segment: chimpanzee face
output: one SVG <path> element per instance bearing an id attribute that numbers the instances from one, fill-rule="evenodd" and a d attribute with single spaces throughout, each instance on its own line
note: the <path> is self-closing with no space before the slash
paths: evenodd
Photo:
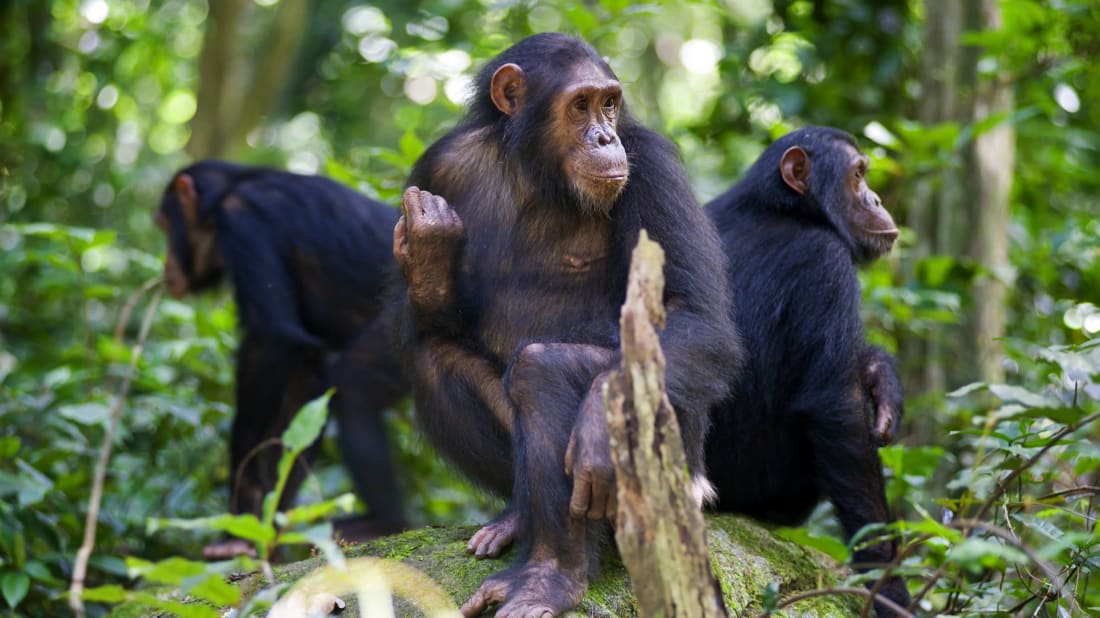
<path id="1" fill-rule="evenodd" d="M 588 60 L 575 66 L 565 84 L 551 95 L 546 118 L 539 119 L 547 139 L 544 146 L 549 158 L 559 169 L 572 196 L 585 212 L 606 216 L 625 186 L 629 175 L 629 166 L 626 153 L 617 133 L 617 125 L 622 109 L 622 90 L 618 81 L 604 68 Z M 542 110 L 526 99 L 532 90 L 522 69 L 516 64 L 505 64 L 494 73 L 491 85 L 491 96 L 495 106 L 510 117 L 520 113 L 521 108 Z"/>
<path id="2" fill-rule="evenodd" d="M 845 218 L 849 225 L 849 231 L 859 248 L 863 258 L 870 261 L 889 252 L 898 236 L 899 232 L 892 218 L 883 206 L 880 197 L 866 184 L 866 176 L 868 168 L 868 158 L 852 145 L 845 143 L 843 147 L 848 161 L 845 189 Z"/>

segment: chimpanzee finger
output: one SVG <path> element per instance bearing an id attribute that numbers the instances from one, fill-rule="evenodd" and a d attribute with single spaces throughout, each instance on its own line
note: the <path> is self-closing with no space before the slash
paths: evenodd
<path id="1" fill-rule="evenodd" d="M 588 506 L 587 517 L 594 520 L 603 519 L 605 516 L 609 491 L 609 483 L 599 475 L 594 475 L 592 483 L 591 499 Z"/>
<path id="2" fill-rule="evenodd" d="M 420 204 L 420 198 L 421 192 L 419 188 L 415 186 L 409 186 L 404 192 L 402 196 L 401 205 L 402 214 L 409 219 L 415 218 L 422 210 Z"/>
<path id="3" fill-rule="evenodd" d="M 567 477 L 573 477 L 573 455 L 575 440 L 573 436 L 571 436 L 567 446 L 564 458 L 564 463 L 565 473 Z"/>
<path id="4" fill-rule="evenodd" d="M 613 484 L 608 494 L 606 513 L 606 519 L 614 524 L 616 520 L 618 511 L 617 498 L 617 486 Z"/>
<path id="5" fill-rule="evenodd" d="M 570 515 L 576 519 L 583 519 L 586 515 L 590 501 L 590 494 L 592 485 L 586 475 L 582 472 L 574 479 L 573 490 L 570 502 Z"/>
<path id="6" fill-rule="evenodd" d="M 403 214 L 395 224 L 393 232 L 393 247 L 392 249 L 394 257 L 400 262 L 407 256 L 408 249 L 407 240 L 407 228 L 406 219 Z"/>

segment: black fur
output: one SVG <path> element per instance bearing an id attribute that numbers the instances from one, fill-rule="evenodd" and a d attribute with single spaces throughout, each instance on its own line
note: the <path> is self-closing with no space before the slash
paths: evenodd
<path id="1" fill-rule="evenodd" d="M 606 218 L 586 213 L 571 192 L 555 145 L 562 140 L 548 133 L 549 107 L 578 64 L 591 63 L 612 78 L 614 73 L 592 48 L 569 36 L 544 33 L 525 39 L 489 63 L 480 74 L 470 111 L 460 125 L 430 147 L 416 165 L 408 183 L 444 197 L 462 219 L 467 237 L 462 264 L 458 271 L 459 299 L 445 320 L 426 322 L 406 308 L 400 344 L 412 372 L 417 411 L 430 438 L 473 479 L 513 499 L 519 515 L 520 563 L 540 544 L 562 557 L 575 549 L 566 510 L 572 485 L 561 464 L 578 409 L 594 378 L 618 361 L 620 307 L 624 301 L 630 256 L 642 228 L 666 250 L 666 302 L 671 311 L 661 339 L 668 362 L 668 390 L 682 429 L 692 472 L 701 473 L 709 407 L 728 393 L 727 372 L 739 365 L 741 349 L 729 316 L 729 293 L 723 273 L 725 262 L 714 230 L 694 199 L 673 145 L 635 121 L 623 107 L 616 128 L 629 160 L 629 180 Z M 506 62 L 520 65 L 528 81 L 525 103 L 514 117 L 505 116 L 491 102 L 489 92 L 493 73 Z M 475 393 L 475 384 L 499 384 L 516 410 L 514 428 L 505 427 Z M 492 369 L 479 377 L 442 369 L 438 362 L 440 341 Z M 563 272 L 562 259 L 567 254 L 602 256 L 583 273 Z M 532 346 L 576 343 L 570 351 Z M 588 531 L 602 530 L 603 523 L 593 523 Z"/>
<path id="2" fill-rule="evenodd" d="M 705 207 L 715 223 L 730 261 L 729 281 L 736 303 L 736 320 L 749 354 L 745 371 L 734 383 L 733 396 L 716 409 L 707 446 L 707 467 L 719 493 L 718 510 L 741 513 L 782 525 L 800 525 L 823 498 L 831 499 L 848 537 L 867 524 L 890 522 L 880 461 L 867 422 L 859 373 L 867 347 L 860 317 L 860 291 L 856 268 L 864 258 L 845 223 L 844 210 L 849 202 L 844 193 L 848 161 L 839 146 L 854 143 L 850 135 L 831 128 L 809 127 L 791 133 L 769 146 L 740 182 Z M 800 146 L 809 153 L 812 162 L 809 192 L 803 196 L 790 189 L 780 177 L 780 157 L 790 146 Z M 896 543 L 879 543 L 855 553 L 858 563 L 889 563 L 896 553 Z M 903 606 L 909 602 L 904 583 L 894 578 L 882 591 Z"/>
<path id="3" fill-rule="evenodd" d="M 231 445 L 233 512 L 259 512 L 263 494 L 274 487 L 278 449 L 268 448 L 258 453 L 241 474 L 238 469 L 251 450 L 268 438 L 277 437 L 300 406 L 332 385 L 338 388 L 331 405 L 340 426 L 340 446 L 357 488 L 381 531 L 396 530 L 404 526 L 403 508 L 382 425 L 381 412 L 408 391 L 406 382 L 388 344 L 388 316 L 381 315 L 392 265 L 392 233 L 398 211 L 328 179 L 218 161 L 200 161 L 178 172 L 191 177 L 198 192 L 200 225 L 213 226 L 222 266 L 196 273 L 186 225 L 173 183 L 165 191 L 160 213 L 169 221 L 173 252 L 192 282 L 191 293 L 208 288 L 227 278 L 232 285 L 243 335 L 237 362 L 237 412 L 233 422 Z M 288 486 L 284 502 L 292 502 L 301 473 Z"/>

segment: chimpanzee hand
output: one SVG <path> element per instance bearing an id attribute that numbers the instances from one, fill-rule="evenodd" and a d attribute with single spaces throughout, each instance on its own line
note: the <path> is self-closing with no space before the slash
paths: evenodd
<path id="1" fill-rule="evenodd" d="M 404 192 L 401 206 L 402 214 L 394 228 L 393 253 L 405 276 L 408 286 L 409 300 L 418 311 L 433 312 L 444 309 L 454 301 L 455 275 L 465 240 L 463 224 L 457 214 L 442 197 L 431 194 L 416 187 L 410 187 Z"/>
<path id="2" fill-rule="evenodd" d="M 617 511 L 617 491 L 606 420 L 602 390 L 607 376 L 601 376 L 595 380 L 584 401 L 570 437 L 565 457 L 565 473 L 573 478 L 573 490 L 570 502 L 570 515 L 575 518 L 606 519 L 614 521 Z"/>
<path id="3" fill-rule="evenodd" d="M 904 412 L 904 401 L 900 379 L 892 359 L 889 354 L 873 346 L 869 346 L 861 356 L 861 383 L 870 403 L 871 411 L 870 420 L 872 441 L 879 447 L 891 444 L 896 439 L 896 432 Z"/>

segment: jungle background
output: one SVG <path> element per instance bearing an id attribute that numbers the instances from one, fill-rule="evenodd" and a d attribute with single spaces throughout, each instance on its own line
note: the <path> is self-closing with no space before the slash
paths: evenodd
<path id="1" fill-rule="evenodd" d="M 1090 424 L 1100 408 L 1100 84 L 1100 5 L 1090 0 L 780 0 L 562 3 L 512 0 L 436 0 L 363 3 L 351 0 L 6 0 L 0 4 L 0 603 L 3 616 L 58 615 L 83 533 L 94 467 L 146 305 L 134 292 L 159 275 L 165 245 L 152 217 L 171 172 L 198 158 L 215 157 L 325 174 L 393 204 L 417 155 L 458 120 L 470 78 L 483 62 L 530 32 L 555 30 L 578 34 L 610 58 L 633 112 L 678 145 L 700 201 L 711 199 L 735 181 L 769 141 L 802 124 L 834 125 L 855 134 L 872 160 L 870 181 L 904 231 L 894 253 L 862 273 L 869 338 L 900 356 L 908 405 L 898 444 L 882 450 L 892 504 L 909 548 L 902 563 L 926 612 L 1061 615 L 1100 607 L 1100 546 L 1094 504 L 1100 482 L 1100 424 Z M 133 586 L 133 558 L 194 557 L 209 534 L 146 525 L 156 518 L 190 518 L 225 512 L 228 473 L 225 438 L 232 413 L 232 357 L 237 337 L 231 296 L 223 292 L 184 301 L 162 300 L 153 317 L 114 441 L 88 583 Z M 482 522 L 495 506 L 436 459 L 416 432 L 407 405 L 388 414 L 415 523 Z M 330 437 L 300 500 L 327 498 L 351 490 Z M 843 557 L 828 507 L 789 535 Z"/>

